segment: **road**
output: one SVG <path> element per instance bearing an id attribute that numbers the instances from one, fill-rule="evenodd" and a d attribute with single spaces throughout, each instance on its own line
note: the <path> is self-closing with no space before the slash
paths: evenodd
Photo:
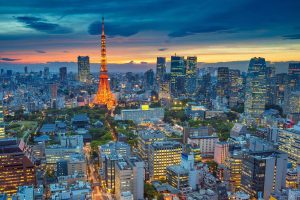
<path id="1" fill-rule="evenodd" d="M 91 149 L 89 145 L 85 145 L 84 150 L 85 155 L 87 159 L 88 174 L 88 179 L 93 186 L 92 197 L 93 200 L 111 200 L 111 197 L 103 191 L 101 190 L 101 186 L 97 185 L 101 182 L 100 181 L 98 177 L 98 173 L 96 168 L 91 159 L 90 154 Z"/>

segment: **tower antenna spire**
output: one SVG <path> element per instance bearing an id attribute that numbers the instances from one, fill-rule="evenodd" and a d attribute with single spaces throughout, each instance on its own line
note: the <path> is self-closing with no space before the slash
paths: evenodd
<path id="1" fill-rule="evenodd" d="M 104 35 L 104 17 L 102 15 L 102 35 Z"/>

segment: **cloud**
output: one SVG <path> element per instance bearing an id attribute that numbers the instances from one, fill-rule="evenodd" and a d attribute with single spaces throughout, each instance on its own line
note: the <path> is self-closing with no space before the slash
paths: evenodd
<path id="1" fill-rule="evenodd" d="M 295 40 L 300 39 L 300 34 L 290 34 L 292 35 L 287 35 L 283 36 L 284 39 L 288 39 Z"/>
<path id="2" fill-rule="evenodd" d="M 159 48 L 158 51 L 164 51 L 168 50 L 168 48 Z"/>
<path id="3" fill-rule="evenodd" d="M 169 37 L 183 37 L 196 34 L 203 33 L 210 33 L 224 31 L 229 31 L 230 29 L 226 27 L 220 26 L 200 26 L 198 27 L 186 27 L 186 28 L 175 31 L 168 34 Z"/>
<path id="4" fill-rule="evenodd" d="M 43 19 L 38 17 L 26 16 L 18 16 L 20 17 L 16 17 L 17 21 L 18 21 L 26 25 L 26 27 L 42 32 L 50 34 L 65 34 L 73 32 L 74 31 L 70 28 L 61 26 L 61 25 L 53 23 L 50 23 Z"/>
<path id="5" fill-rule="evenodd" d="M 46 51 L 40 50 L 34 50 L 38 53 L 46 53 Z"/>
<path id="6" fill-rule="evenodd" d="M 21 60 L 21 59 L 7 58 L 0 58 L 1 61 L 5 61 L 10 62 Z"/>
<path id="7" fill-rule="evenodd" d="M 128 22 L 126 23 L 122 22 L 118 23 L 114 22 L 107 22 L 109 23 L 105 23 L 105 34 L 111 37 L 119 36 L 128 37 L 136 34 L 140 32 L 141 31 L 149 29 L 151 25 L 149 25 L 151 24 L 146 22 L 140 23 L 133 22 L 133 23 Z M 92 35 L 100 35 L 102 30 L 101 29 L 101 23 L 100 21 L 96 21 L 92 23 L 91 23 L 88 28 L 88 33 Z"/>

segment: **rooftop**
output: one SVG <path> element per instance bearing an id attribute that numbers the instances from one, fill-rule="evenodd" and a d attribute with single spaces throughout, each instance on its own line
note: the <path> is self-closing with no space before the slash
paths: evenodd
<path id="1" fill-rule="evenodd" d="M 83 121 L 89 121 L 89 119 L 87 115 L 88 114 L 76 114 L 78 115 L 74 115 L 73 119 L 72 117 L 72 122 Z"/>
<path id="2" fill-rule="evenodd" d="M 172 166 L 168 166 L 167 169 L 168 170 L 172 171 L 177 174 L 184 175 L 186 174 L 187 176 L 188 174 L 189 173 L 187 169 L 185 169 L 180 165 L 170 165 Z"/>

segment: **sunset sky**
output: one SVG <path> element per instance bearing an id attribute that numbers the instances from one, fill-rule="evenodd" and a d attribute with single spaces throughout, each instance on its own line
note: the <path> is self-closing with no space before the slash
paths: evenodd
<path id="1" fill-rule="evenodd" d="M 195 55 L 199 57 L 199 61 L 211 63 L 218 62 L 248 60 L 252 57 L 257 56 L 265 57 L 270 62 L 300 60 L 300 0 L 195 0 L 189 1 L 167 0 L 91 0 L 87 1 L 69 0 L 26 0 L 22 1 L 10 0 L 0 0 L 0 63 L 43 63 L 56 61 L 61 62 L 69 62 L 76 61 L 78 55 L 89 55 L 92 63 L 100 62 L 100 36 L 100 19 L 104 15 L 107 38 L 108 63 L 147 62 L 151 63 L 155 62 L 157 56 L 170 56 L 176 54 L 184 56 Z"/>

